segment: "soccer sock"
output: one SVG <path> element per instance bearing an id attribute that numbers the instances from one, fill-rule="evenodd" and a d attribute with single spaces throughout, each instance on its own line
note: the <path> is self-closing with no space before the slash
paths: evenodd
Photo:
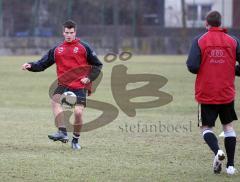
<path id="1" fill-rule="evenodd" d="M 59 127 L 59 131 L 63 131 L 61 132 L 65 135 L 67 135 L 67 131 L 65 127 Z"/>
<path id="2" fill-rule="evenodd" d="M 224 132 L 225 137 L 224 142 L 227 155 L 228 160 L 227 163 L 227 167 L 230 166 L 234 166 L 234 157 L 235 153 L 236 139 L 236 135 L 234 131 L 226 131 L 228 132 Z"/>
<path id="3" fill-rule="evenodd" d="M 214 153 L 216 155 L 219 149 L 218 142 L 217 138 L 216 137 L 212 131 L 208 129 L 207 129 L 203 131 L 203 137 L 205 141 L 208 145 L 210 148 Z"/>
<path id="4" fill-rule="evenodd" d="M 78 143 L 78 142 L 80 135 L 75 133 L 73 133 L 73 137 L 72 142 L 74 143 Z"/>

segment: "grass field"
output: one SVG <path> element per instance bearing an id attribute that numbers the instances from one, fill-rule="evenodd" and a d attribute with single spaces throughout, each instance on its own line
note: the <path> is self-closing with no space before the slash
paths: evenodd
<path id="1" fill-rule="evenodd" d="M 117 119 L 105 126 L 89 132 L 81 133 L 81 142 L 83 149 L 79 151 L 72 151 L 69 144 L 54 143 L 48 140 L 47 134 L 55 132 L 54 119 L 50 107 L 48 92 L 49 87 L 55 79 L 55 66 L 41 73 L 22 72 L 20 66 L 26 61 L 37 59 L 39 57 L 0 57 L 0 101 L 0 181 L 85 181 L 205 181 L 239 181 L 239 174 L 230 177 L 224 172 L 219 175 L 214 175 L 212 171 L 212 154 L 202 139 L 197 124 L 197 105 L 194 100 L 193 91 L 195 77 L 188 72 L 185 66 L 185 56 L 133 56 L 131 60 L 124 62 L 118 60 L 112 63 L 104 63 L 103 78 L 101 83 L 96 92 L 91 99 L 112 104 L 120 110 Z M 160 90 L 173 95 L 173 101 L 167 105 L 158 108 L 138 109 L 135 117 L 129 117 L 119 109 L 112 95 L 110 85 L 112 68 L 120 64 L 127 66 L 129 74 L 135 74 L 148 73 L 162 75 L 168 79 L 167 84 Z M 97 117 L 100 112 L 87 107 L 84 117 L 87 122 Z M 237 147 L 235 166 L 240 169 L 239 147 Z M 240 105 L 239 96 L 237 95 L 236 110 L 240 118 Z M 162 127 L 161 130 L 146 129 L 152 125 Z M 215 131 L 218 135 L 221 131 L 221 127 L 218 121 Z M 240 81 L 237 77 L 236 81 L 238 94 L 240 93 Z M 240 126 L 237 122 L 236 127 L 237 134 L 240 132 Z M 223 139 L 219 138 L 220 146 L 223 146 Z M 136 101 L 145 101 L 143 96 Z"/>

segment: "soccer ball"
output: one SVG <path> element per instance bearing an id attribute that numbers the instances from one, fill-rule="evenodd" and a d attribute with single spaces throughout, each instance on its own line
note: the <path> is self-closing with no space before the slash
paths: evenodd
<path id="1" fill-rule="evenodd" d="M 76 105 L 77 100 L 77 96 L 75 95 L 76 94 L 70 91 L 66 91 L 68 92 L 64 92 L 61 97 L 61 103 L 63 106 L 72 107 Z"/>

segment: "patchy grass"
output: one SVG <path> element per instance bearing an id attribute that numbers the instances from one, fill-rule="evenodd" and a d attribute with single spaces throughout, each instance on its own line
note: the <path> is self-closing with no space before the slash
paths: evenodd
<path id="1" fill-rule="evenodd" d="M 197 105 L 194 100 L 193 92 L 195 75 L 189 74 L 185 66 L 185 56 L 134 56 L 131 60 L 124 62 L 117 60 L 113 63 L 104 63 L 103 78 L 96 92 L 91 99 L 112 104 L 119 109 L 119 115 L 114 121 L 107 125 L 92 131 L 81 134 L 81 142 L 83 149 L 79 151 L 72 151 L 69 144 L 54 143 L 48 140 L 47 135 L 55 131 L 54 120 L 50 107 L 48 92 L 49 87 L 55 79 L 55 65 L 42 73 L 21 72 L 20 66 L 26 61 L 37 59 L 37 57 L 0 57 L 0 83 L 1 87 L 0 96 L 1 103 L 0 108 L 0 171 L 1 181 L 239 181 L 239 174 L 230 177 L 224 172 L 219 175 L 213 175 L 212 166 L 213 155 L 201 138 L 197 123 Z M 138 109 L 135 117 L 128 117 L 117 105 L 111 93 L 111 81 L 112 67 L 123 63 L 128 69 L 126 73 L 131 74 L 151 73 L 163 76 L 169 80 L 160 90 L 173 95 L 173 101 L 167 105 L 158 108 Z M 87 107 L 84 117 L 85 123 L 97 117 L 99 113 Z M 236 156 L 236 167 L 239 168 L 239 147 L 237 147 Z M 215 130 L 218 135 L 222 130 L 219 121 Z M 239 116 L 239 96 L 236 98 L 236 110 Z M 236 79 L 237 87 L 237 93 L 239 93 L 239 79 Z M 239 133 L 239 126 L 237 122 L 235 130 Z M 218 140 L 223 148 L 223 138 Z M 141 97 L 138 101 L 148 101 Z"/>

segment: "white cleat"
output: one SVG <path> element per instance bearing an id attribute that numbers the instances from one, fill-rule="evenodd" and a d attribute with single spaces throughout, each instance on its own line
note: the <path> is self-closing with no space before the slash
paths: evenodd
<path id="1" fill-rule="evenodd" d="M 71 144 L 71 148 L 75 150 L 80 150 L 81 148 L 82 147 L 78 144 L 80 143 L 76 143 L 72 142 Z"/>
<path id="2" fill-rule="evenodd" d="M 236 173 L 236 169 L 232 166 L 228 166 L 228 168 L 226 168 L 226 173 L 229 175 L 234 175 Z"/>
<path id="3" fill-rule="evenodd" d="M 213 165 L 213 169 L 215 174 L 219 174 L 221 172 L 222 168 L 222 162 L 225 158 L 225 155 L 223 151 L 222 150 L 218 150 L 218 152 L 216 156 L 214 158 Z"/>

